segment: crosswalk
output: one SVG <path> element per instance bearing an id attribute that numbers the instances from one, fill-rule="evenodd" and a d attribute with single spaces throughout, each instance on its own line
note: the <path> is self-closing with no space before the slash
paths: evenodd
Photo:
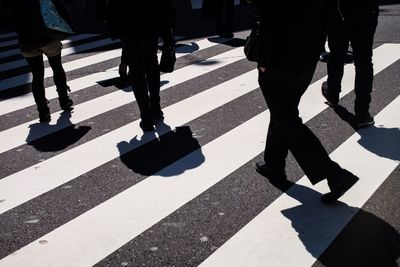
<path id="1" fill-rule="evenodd" d="M 210 38 L 178 42 L 176 71 L 161 75 L 161 96 L 165 121 L 157 126 L 155 132 L 143 134 L 139 126 L 139 114 L 131 88 L 117 79 L 121 51 L 119 42 L 99 35 L 78 35 L 64 42 L 63 60 L 75 108 L 71 114 L 59 111 L 51 70 L 47 64 L 45 74 L 46 96 L 50 101 L 52 121 L 48 124 L 38 123 L 35 105 L 29 89 L 32 78 L 23 59 L 17 54 L 16 37 L 13 33 L 0 33 L 0 163 L 0 266 L 311 266 L 316 264 L 331 265 L 325 261 L 337 240 L 364 210 L 365 205 L 399 168 L 400 156 L 400 97 L 399 82 L 387 80 L 386 75 L 399 72 L 400 65 L 400 44 L 384 43 L 374 48 L 375 87 L 371 111 L 375 116 L 376 126 L 356 131 L 346 123 L 344 113 L 352 108 L 355 67 L 347 64 L 342 84 L 342 114 L 327 107 L 320 93 L 321 83 L 327 79 L 324 63 L 319 64 L 312 83 L 301 101 L 300 112 L 304 122 L 319 136 L 333 159 L 359 176 L 361 180 L 335 206 L 325 206 L 319 200 L 319 196 L 329 190 L 325 182 L 312 187 L 292 157 L 288 158 L 287 173 L 293 185 L 288 189 L 277 188 L 253 170 L 253 163 L 262 157 L 269 119 L 269 111 L 258 88 L 256 65 L 245 59 L 240 41 L 247 35 L 245 31 L 234 40 Z"/>

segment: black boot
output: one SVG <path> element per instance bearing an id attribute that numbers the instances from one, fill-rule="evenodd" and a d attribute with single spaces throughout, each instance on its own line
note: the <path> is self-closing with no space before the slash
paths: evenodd
<path id="1" fill-rule="evenodd" d="M 151 105 L 151 109 L 153 117 L 155 121 L 162 121 L 164 118 L 164 114 L 162 110 L 161 111 L 161 106 L 159 104 L 155 105 L 153 105 L 155 104 Z"/>
<path id="2" fill-rule="evenodd" d="M 73 101 L 69 98 L 68 93 L 69 92 L 71 91 L 69 87 L 67 86 L 66 86 L 62 88 L 57 88 L 57 90 L 59 97 L 59 102 L 61 109 L 65 111 L 69 111 L 72 110 Z"/>
<path id="3" fill-rule="evenodd" d="M 49 122 L 50 122 L 51 118 L 50 111 L 47 104 L 49 104 L 48 103 L 47 99 L 44 103 L 41 103 L 37 105 L 38 113 L 39 111 L 39 119 L 40 123 Z"/>
<path id="4" fill-rule="evenodd" d="M 150 106 L 145 104 L 141 104 L 143 105 L 139 105 L 140 115 L 141 121 L 139 125 L 144 132 L 153 131 L 154 129 L 154 122 L 153 115 L 151 111 Z"/>

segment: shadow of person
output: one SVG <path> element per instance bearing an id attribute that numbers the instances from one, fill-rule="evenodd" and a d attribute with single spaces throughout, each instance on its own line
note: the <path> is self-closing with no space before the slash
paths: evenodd
<path id="1" fill-rule="evenodd" d="M 97 85 L 98 84 L 103 87 L 108 87 L 112 86 L 117 87 L 117 88 L 127 92 L 131 92 L 132 90 L 132 88 L 130 86 L 131 83 L 130 82 L 128 79 L 124 79 L 120 77 L 115 77 L 113 78 L 107 79 L 105 80 L 97 81 Z"/>
<path id="2" fill-rule="evenodd" d="M 161 80 L 160 83 L 160 87 L 162 87 L 168 84 L 170 81 L 166 80 Z"/>
<path id="3" fill-rule="evenodd" d="M 355 116 L 351 113 L 345 108 L 341 106 L 334 107 L 334 110 L 341 119 L 349 123 L 350 126 L 357 131 L 361 138 L 358 141 L 359 144 L 369 151 L 381 157 L 383 157 L 397 161 L 400 161 L 400 128 L 387 128 L 381 127 L 371 126 L 367 128 L 358 129 L 355 123 Z"/>
<path id="4" fill-rule="evenodd" d="M 199 45 L 194 42 L 189 43 L 191 44 L 177 44 L 176 47 L 176 52 L 177 54 L 188 53 L 192 53 L 199 50 L 200 49 Z"/>
<path id="5" fill-rule="evenodd" d="M 244 46 L 245 42 L 245 40 L 244 39 L 236 38 L 225 38 L 214 36 L 216 37 L 209 37 L 208 39 L 210 42 L 227 45 L 233 47 L 240 47 Z"/>
<path id="6" fill-rule="evenodd" d="M 371 126 L 365 129 L 360 129 L 358 132 L 361 137 L 357 142 L 366 149 L 381 157 L 383 157 L 394 160 L 398 162 L 400 161 L 400 128 L 387 128 Z"/>
<path id="7" fill-rule="evenodd" d="M 79 126 L 77 129 L 75 124 L 70 121 L 71 116 L 71 112 L 65 112 L 67 111 L 61 113 L 55 125 L 46 124 L 40 123 L 33 124 L 29 126 L 30 128 L 29 134 L 26 140 L 28 145 L 32 146 L 39 151 L 46 152 L 51 152 L 60 151 L 77 142 L 91 130 L 91 126 Z M 37 139 L 38 136 L 44 136 L 39 138 Z M 50 133 L 47 136 L 46 133 Z"/>
<path id="8" fill-rule="evenodd" d="M 120 77 L 116 77 L 109 79 L 96 82 L 101 86 L 104 87 L 108 87 L 113 86 L 125 92 L 132 92 L 133 90 L 132 84 L 129 80 L 125 79 L 123 79 Z M 161 80 L 160 83 L 160 87 L 164 86 L 170 82 L 167 80 Z"/>
<path id="9" fill-rule="evenodd" d="M 197 140 L 193 137 L 193 133 L 188 126 L 178 127 L 172 132 L 170 127 L 163 123 L 156 125 L 156 132 L 163 133 L 159 138 L 156 138 L 155 133 L 145 133 L 139 140 L 135 136 L 129 143 L 124 141 L 117 144 L 117 147 L 121 154 L 120 159 L 126 166 L 134 172 L 142 175 L 149 176 L 157 173 L 158 175 L 167 177 L 177 175 L 182 173 L 186 170 L 195 168 L 203 163 L 205 159 L 201 151 L 201 147 Z M 191 153 L 189 160 L 185 160 L 183 164 L 179 164 L 179 160 Z"/>
<path id="10" fill-rule="evenodd" d="M 300 205 L 287 209 L 281 211 L 284 216 L 290 220 L 292 225 L 307 251 L 325 266 L 397 266 L 396 262 L 400 254 L 400 235 L 391 225 L 373 214 L 358 208 L 349 206 L 344 203 L 338 201 L 336 205 L 326 206 L 320 200 L 320 193 L 309 188 L 298 184 L 292 184 L 292 187 L 285 192 L 289 196 L 300 202 Z"/>

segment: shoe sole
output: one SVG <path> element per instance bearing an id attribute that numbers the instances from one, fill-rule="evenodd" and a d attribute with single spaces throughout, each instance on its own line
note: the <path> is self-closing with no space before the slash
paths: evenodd
<path id="1" fill-rule="evenodd" d="M 371 126 L 375 124 L 375 121 L 371 121 L 371 122 L 358 123 L 357 126 L 359 128 L 363 128 Z"/>
<path id="2" fill-rule="evenodd" d="M 254 165 L 254 167 L 257 173 L 258 173 L 264 177 L 270 180 L 285 181 L 287 181 L 287 176 L 285 175 L 273 175 L 267 172 L 264 172 L 260 169 L 259 169 L 257 165 Z"/>
<path id="3" fill-rule="evenodd" d="M 268 179 L 270 178 L 270 175 L 269 174 L 262 171 L 257 165 L 256 163 L 254 166 L 254 167 L 257 173 L 258 173 L 264 177 Z"/>
<path id="4" fill-rule="evenodd" d="M 339 100 L 335 101 L 330 101 L 329 98 L 328 90 L 330 89 L 327 88 L 322 88 L 321 91 L 322 95 L 325 99 L 327 104 L 332 107 L 338 106 L 339 102 Z"/>
<path id="5" fill-rule="evenodd" d="M 267 175 L 262 172 L 258 167 L 256 164 L 254 167 L 257 173 L 258 173 L 263 176 L 267 178 Z"/>

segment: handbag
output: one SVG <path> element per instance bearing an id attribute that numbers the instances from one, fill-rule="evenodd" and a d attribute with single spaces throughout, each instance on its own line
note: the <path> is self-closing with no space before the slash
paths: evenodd
<path id="1" fill-rule="evenodd" d="M 165 48 L 162 50 L 160 62 L 159 66 L 159 70 L 166 73 L 170 73 L 173 72 L 175 63 L 176 61 L 176 53 L 175 48 L 176 47 L 172 46 L 168 48 Z"/>
<path id="2" fill-rule="evenodd" d="M 247 59 L 248 60 L 254 62 L 258 62 L 259 53 L 260 39 L 260 23 L 259 20 L 251 30 L 250 34 L 246 39 L 244 47 L 244 53 Z"/>
<path id="3" fill-rule="evenodd" d="M 62 40 L 74 34 L 75 34 L 71 27 L 64 18 L 60 14 L 57 9 L 52 0 L 40 0 L 40 11 L 43 22 L 44 27 L 42 27 L 41 31 L 41 35 L 49 38 L 58 40 Z"/>

